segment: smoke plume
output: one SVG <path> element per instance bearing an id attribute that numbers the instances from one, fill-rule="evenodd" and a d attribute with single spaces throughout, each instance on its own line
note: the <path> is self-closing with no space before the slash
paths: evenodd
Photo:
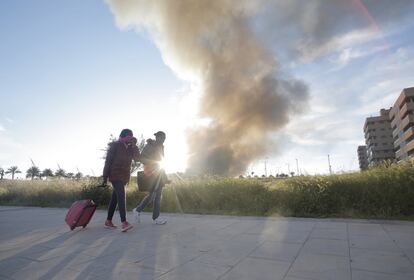
<path id="1" fill-rule="evenodd" d="M 253 27 L 252 18 L 259 8 L 250 1 L 224 0 L 205 1 L 187 0 L 152 1 L 142 0 L 113 0 L 108 2 L 120 27 L 135 27 L 140 31 L 148 31 L 160 50 L 166 64 L 181 78 L 197 82 L 202 92 L 199 111 L 200 117 L 208 120 L 208 124 L 189 129 L 187 137 L 190 154 L 188 166 L 190 172 L 229 175 L 235 175 L 243 173 L 251 162 L 269 153 L 273 147 L 272 135 L 288 123 L 292 114 L 301 112 L 308 99 L 308 91 L 305 84 L 282 73 L 274 55 L 257 35 Z"/>

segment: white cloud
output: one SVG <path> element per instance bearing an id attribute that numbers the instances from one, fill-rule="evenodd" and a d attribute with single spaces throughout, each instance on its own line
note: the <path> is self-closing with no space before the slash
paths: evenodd
<path id="1" fill-rule="evenodd" d="M 342 49 L 339 53 L 338 56 L 334 62 L 336 62 L 340 67 L 344 67 L 345 66 L 353 60 L 356 59 L 361 58 L 381 52 L 387 50 L 388 47 L 384 45 L 385 46 L 371 47 L 366 47 L 357 49 L 357 48 L 350 47 Z"/>
<path id="2" fill-rule="evenodd" d="M 357 53 L 351 53 L 350 51 L 352 46 L 365 43 L 379 38 L 383 34 L 379 34 L 377 30 L 370 28 L 365 28 L 367 29 L 354 30 L 347 33 L 335 36 L 321 45 L 312 45 L 308 43 L 304 42 L 299 46 L 299 50 L 302 55 L 302 61 L 307 62 L 314 60 L 315 58 L 329 54 L 339 49 L 344 49 L 343 59 L 347 59 L 359 57 Z M 351 58 L 351 55 L 356 56 Z"/>
<path id="3" fill-rule="evenodd" d="M 335 171 L 358 170 L 357 147 L 365 142 L 362 129 L 366 117 L 379 114 L 379 109 L 391 107 L 403 88 L 414 86 L 412 75 L 414 71 L 414 49 L 405 47 L 393 51 L 389 50 L 373 49 L 374 54 L 370 55 L 365 48 L 352 46 L 344 55 L 343 59 L 348 63 L 348 67 L 322 73 L 330 68 L 333 63 L 327 57 L 324 64 L 320 61 L 315 61 L 307 65 L 304 72 L 302 72 L 302 78 L 310 84 L 312 95 L 310 110 L 306 115 L 295 119 L 285 128 L 284 135 L 285 143 L 281 153 L 274 161 L 289 161 L 293 164 L 292 158 L 299 158 L 305 171 L 312 173 L 328 173 L 326 155 L 331 154 L 332 164 Z M 362 59 L 358 64 L 354 64 L 356 56 Z M 318 71 L 308 71 L 314 67 L 318 67 Z"/>

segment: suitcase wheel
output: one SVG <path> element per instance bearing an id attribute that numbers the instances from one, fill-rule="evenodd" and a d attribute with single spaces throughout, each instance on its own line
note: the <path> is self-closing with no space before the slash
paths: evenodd
<path id="1" fill-rule="evenodd" d="M 70 228 L 72 232 L 75 228 L 76 227 L 72 226 Z"/>
<path id="2" fill-rule="evenodd" d="M 87 226 L 85 225 L 81 226 L 84 228 Z"/>

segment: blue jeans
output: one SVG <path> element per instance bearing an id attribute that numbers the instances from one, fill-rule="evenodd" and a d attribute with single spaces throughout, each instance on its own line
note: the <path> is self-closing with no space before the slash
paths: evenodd
<path id="1" fill-rule="evenodd" d="M 126 184 L 120 181 L 113 181 L 115 182 L 111 182 L 113 187 L 113 190 L 111 198 L 108 209 L 108 214 L 107 218 L 108 220 L 112 220 L 117 205 L 118 203 L 118 207 L 120 214 L 121 222 L 125 222 L 126 220 L 126 203 L 125 186 Z"/>
<path id="2" fill-rule="evenodd" d="M 162 191 L 162 186 L 159 186 L 157 190 L 154 190 L 149 193 L 141 202 L 137 207 L 135 211 L 142 212 L 147 205 L 152 202 L 154 203 L 152 219 L 154 220 L 158 218 L 160 214 L 160 206 Z"/>

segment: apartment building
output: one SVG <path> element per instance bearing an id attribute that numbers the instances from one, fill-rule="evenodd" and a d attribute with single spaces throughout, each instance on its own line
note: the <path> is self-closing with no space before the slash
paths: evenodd
<path id="1" fill-rule="evenodd" d="M 414 87 L 402 89 L 402 91 L 389 113 L 389 117 L 391 122 L 392 134 L 394 145 L 396 159 L 399 161 L 404 160 L 410 158 L 414 156 Z"/>
<path id="2" fill-rule="evenodd" d="M 358 151 L 357 149 L 358 154 L 359 166 L 361 171 L 366 170 L 368 167 L 367 150 L 365 145 L 363 146 L 358 146 Z"/>
<path id="3" fill-rule="evenodd" d="M 382 161 L 395 158 L 394 146 L 394 142 L 389 115 L 391 108 L 389 109 L 381 109 L 379 116 L 370 117 L 366 119 L 364 126 L 364 130 L 366 146 L 368 164 L 371 165 L 378 163 Z"/>

